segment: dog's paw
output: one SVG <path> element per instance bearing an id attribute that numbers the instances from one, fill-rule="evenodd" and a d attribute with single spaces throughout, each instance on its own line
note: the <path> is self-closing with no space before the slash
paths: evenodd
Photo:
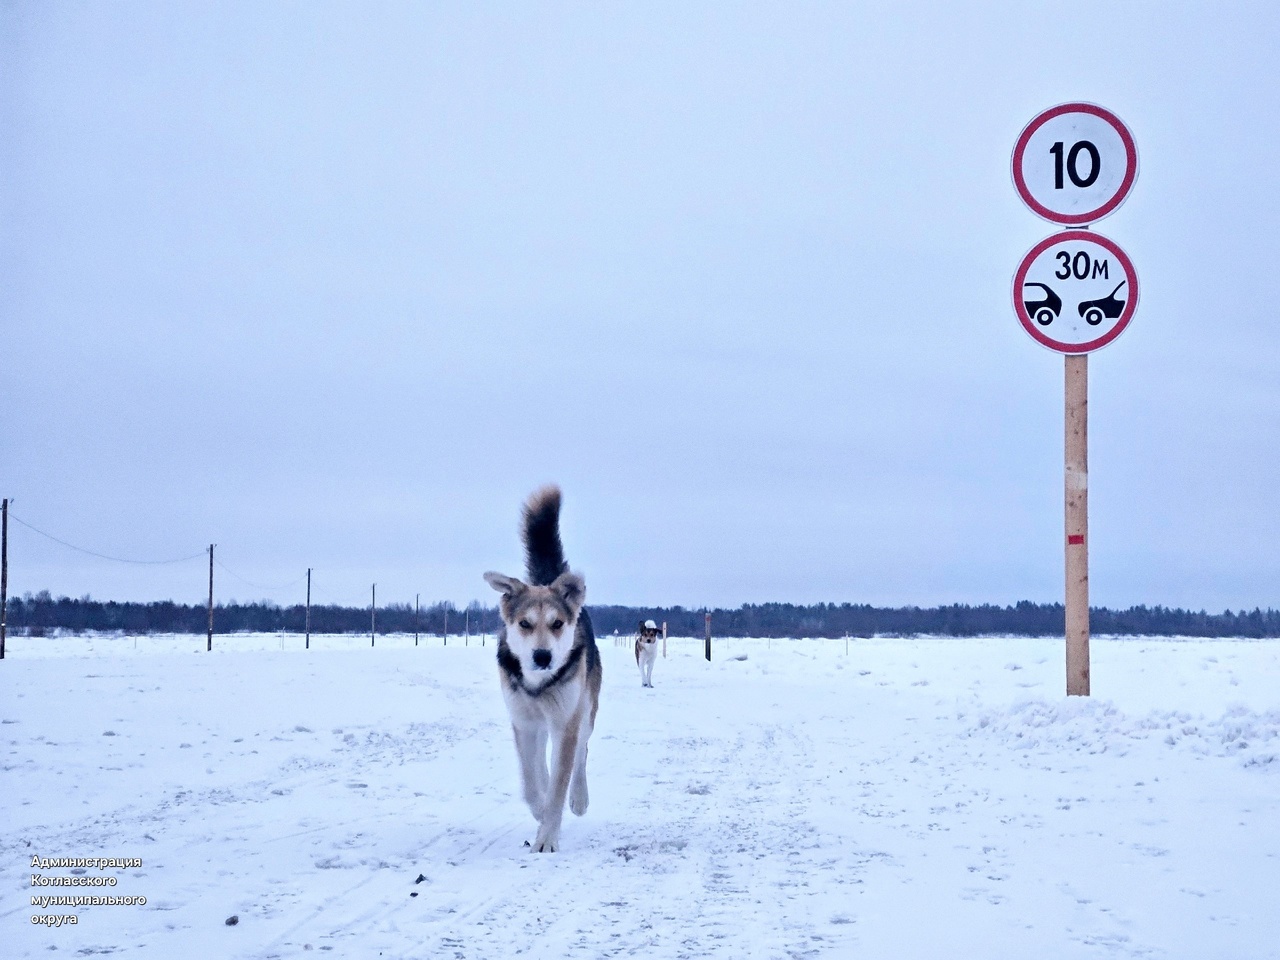
<path id="1" fill-rule="evenodd" d="M 558 836 L 551 836 L 543 837 L 541 832 L 530 847 L 533 853 L 552 853 L 557 852 L 558 846 Z"/>

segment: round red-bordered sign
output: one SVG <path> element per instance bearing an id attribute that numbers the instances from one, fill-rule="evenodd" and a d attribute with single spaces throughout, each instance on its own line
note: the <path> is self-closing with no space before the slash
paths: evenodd
<path id="1" fill-rule="evenodd" d="M 1090 230 L 1068 230 L 1041 240 L 1024 256 L 1014 275 L 1012 292 L 1015 312 L 1024 330 L 1040 344 L 1056 352 L 1067 354 L 1089 353 L 1109 344 L 1125 330 L 1137 307 L 1139 292 L 1137 275 L 1129 256 L 1111 240 Z"/>
<path id="2" fill-rule="evenodd" d="M 1068 226 L 1083 226 L 1104 218 L 1120 206 L 1130 192 L 1138 172 L 1138 157 L 1134 138 L 1124 123 L 1112 112 L 1094 104 L 1077 102 L 1058 105 L 1037 115 L 1019 135 L 1012 154 L 1011 175 L 1019 196 L 1034 213 L 1049 221 Z"/>

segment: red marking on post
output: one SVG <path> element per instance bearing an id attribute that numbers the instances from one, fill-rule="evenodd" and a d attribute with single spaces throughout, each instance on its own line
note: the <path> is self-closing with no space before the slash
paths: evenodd
<path id="1" fill-rule="evenodd" d="M 1068 544 L 1073 545 L 1082 545 L 1084 542 L 1084 535 L 1068 535 Z"/>

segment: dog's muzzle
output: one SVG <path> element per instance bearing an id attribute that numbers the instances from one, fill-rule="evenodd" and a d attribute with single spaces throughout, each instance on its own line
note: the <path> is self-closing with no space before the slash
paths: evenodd
<path id="1" fill-rule="evenodd" d="M 551 666 L 552 656 L 551 651 L 547 649 L 535 649 L 532 654 L 532 659 L 536 668 L 541 669 L 547 669 Z"/>

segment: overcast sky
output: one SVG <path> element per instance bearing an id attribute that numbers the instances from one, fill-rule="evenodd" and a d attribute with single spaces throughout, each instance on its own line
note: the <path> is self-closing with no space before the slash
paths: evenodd
<path id="1" fill-rule="evenodd" d="M 520 572 L 518 505 L 541 482 L 562 485 L 567 553 L 596 603 L 719 605 L 774 601 L 929 605 L 1062 599 L 1063 361 L 1022 332 L 1010 305 L 1011 277 L 1023 253 L 1056 228 L 1024 208 L 1011 183 L 1008 158 L 1019 131 L 1042 108 L 1081 99 L 1112 108 L 1134 131 L 1142 169 L 1128 202 L 1096 228 L 1128 251 L 1142 280 L 1141 304 L 1128 331 L 1090 359 L 1091 602 L 1107 606 L 1280 607 L 1280 328 L 1276 263 L 1280 253 L 1280 6 L 1270 3 L 559 4 L 4 2 L 0 63 L 0 487 L 18 518 L 79 547 L 127 559 L 177 559 L 217 542 L 219 599 L 301 601 L 306 567 L 313 567 L 317 602 L 411 601 L 491 599 L 482 571 Z M 203 557 L 172 565 L 127 565 L 79 554 L 10 523 L 10 591 L 200 602 L 207 587 Z"/>

